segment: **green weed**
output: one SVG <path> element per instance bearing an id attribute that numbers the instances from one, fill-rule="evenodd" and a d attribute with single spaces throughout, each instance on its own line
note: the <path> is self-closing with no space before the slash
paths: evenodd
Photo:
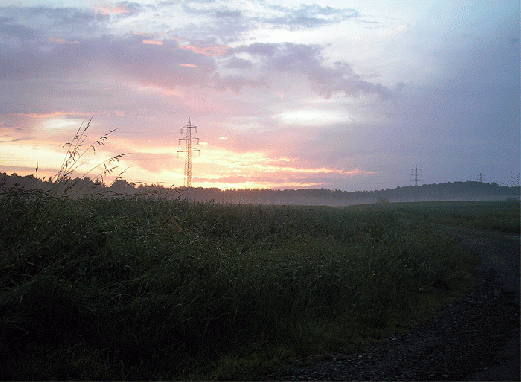
<path id="1" fill-rule="evenodd" d="M 381 339 L 402 328 L 424 319 L 442 303 L 471 285 L 475 258 L 433 228 L 429 221 L 418 225 L 404 224 L 401 211 L 388 203 L 379 207 L 348 209 L 194 203 L 143 196 L 119 198 L 61 198 L 40 194 L 31 198 L 15 192 L 0 197 L 0 344 L 0 355 L 4 359 L 1 379 L 234 379 L 249 378 L 301 357 L 323 353 L 342 347 L 353 349 Z"/>

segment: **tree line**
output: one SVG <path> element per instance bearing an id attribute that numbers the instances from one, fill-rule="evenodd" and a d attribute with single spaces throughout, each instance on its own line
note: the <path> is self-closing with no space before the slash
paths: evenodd
<path id="1" fill-rule="evenodd" d="M 52 192 L 59 196 L 65 195 L 70 196 L 100 195 L 109 196 L 138 195 L 151 195 L 196 201 L 213 201 L 219 203 L 255 204 L 285 204 L 340 205 L 412 201 L 435 200 L 481 200 L 493 197 L 500 199 L 520 199 L 520 185 L 511 186 L 473 181 L 426 184 L 419 186 L 408 186 L 370 191 L 343 191 L 338 189 L 332 190 L 323 188 L 317 189 L 227 189 L 195 187 L 167 187 L 157 184 L 138 184 L 121 179 L 117 179 L 108 185 L 88 177 L 62 179 L 58 181 L 41 179 L 33 175 L 21 176 L 14 173 L 10 175 L 0 172 L 0 192 L 15 188 L 29 190 L 40 190 L 48 193 Z"/>

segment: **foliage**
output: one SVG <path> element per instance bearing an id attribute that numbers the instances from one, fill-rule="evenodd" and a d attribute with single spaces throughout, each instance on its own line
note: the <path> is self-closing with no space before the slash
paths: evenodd
<path id="1" fill-rule="evenodd" d="M 291 359 L 343 347 L 352 349 L 387 336 L 392 332 L 423 319 L 444 301 L 469 285 L 476 259 L 440 233 L 427 221 L 413 225 L 404 223 L 401 212 L 391 204 L 344 209 L 320 207 L 297 207 L 192 203 L 149 196 L 112 198 L 58 198 L 45 193 L 27 194 L 12 191 L 0 197 L 0 360 L 0 379 L 156 379 L 247 378 Z"/>

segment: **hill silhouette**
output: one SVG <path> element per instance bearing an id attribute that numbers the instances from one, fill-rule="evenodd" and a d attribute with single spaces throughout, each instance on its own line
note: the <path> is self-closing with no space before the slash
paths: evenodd
<path id="1" fill-rule="evenodd" d="M 154 184 L 149 185 L 143 184 L 138 185 L 119 178 L 109 186 L 87 177 L 70 179 L 58 182 L 38 178 L 32 175 L 22 176 L 15 174 L 8 175 L 0 172 L 0 193 L 4 193 L 9 189 L 15 188 L 19 190 L 40 190 L 44 192 L 51 192 L 59 196 L 66 194 L 70 196 L 96 195 L 113 196 L 142 194 L 197 201 L 213 201 L 219 203 L 263 204 L 325 205 L 334 206 L 395 202 L 434 201 L 467 201 L 520 200 L 520 185 L 510 186 L 493 183 L 483 183 L 474 181 L 441 183 L 437 184 L 424 184 L 420 186 L 407 186 L 381 190 L 352 192 L 348 191 L 324 189 L 286 189 L 282 190 L 264 189 L 234 189 L 222 190 L 218 188 L 186 187 L 169 188 Z"/>

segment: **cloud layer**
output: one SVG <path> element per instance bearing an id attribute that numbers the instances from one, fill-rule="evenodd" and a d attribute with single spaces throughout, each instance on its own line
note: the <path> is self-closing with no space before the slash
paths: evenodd
<path id="1" fill-rule="evenodd" d="M 264 187 L 321 187 L 351 190 L 383 188 L 409 184 L 410 166 L 421 165 L 428 183 L 461 180 L 476 180 L 479 173 L 488 174 L 488 180 L 500 182 L 519 171 L 519 5 L 507 1 L 492 7 L 486 0 L 470 3 L 447 1 L 407 5 L 399 1 L 385 13 L 382 6 L 329 2 L 323 5 L 266 2 L 182 1 L 165 2 L 106 2 L 87 7 L 80 3 L 68 7 L 8 5 L 0 8 L 0 147 L 0 167 L 30 174 L 39 156 L 47 158 L 42 168 L 52 173 L 61 146 L 83 119 L 94 116 L 93 127 L 97 133 L 117 128 L 113 147 L 106 146 L 106 155 L 127 151 L 128 176 L 151 182 L 171 180 L 182 184 L 183 158 L 175 158 L 180 128 L 190 116 L 198 125 L 202 145 L 201 158 L 194 158 L 194 185 L 237 187 L 253 184 Z"/>

